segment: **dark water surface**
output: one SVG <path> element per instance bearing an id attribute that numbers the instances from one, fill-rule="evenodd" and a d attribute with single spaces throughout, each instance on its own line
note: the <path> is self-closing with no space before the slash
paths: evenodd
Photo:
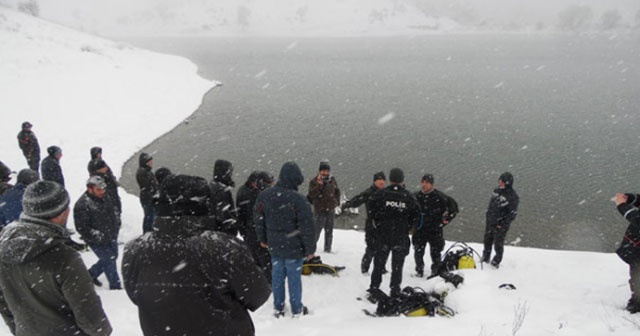
<path id="1" fill-rule="evenodd" d="M 437 187 L 457 199 L 462 209 L 458 218 L 444 232 L 448 240 L 482 241 L 484 213 L 499 174 L 508 170 L 516 176 L 515 188 L 521 196 L 520 213 L 508 236 L 508 241 L 523 246 L 612 252 L 627 226 L 610 200 L 616 191 L 640 191 L 640 37 L 632 36 L 459 35 L 406 38 L 345 38 L 341 39 L 297 38 L 259 39 L 191 38 L 150 39 L 130 41 L 140 47 L 187 57 L 197 64 L 203 77 L 222 81 L 225 85 L 208 93 L 201 108 L 182 124 L 142 150 L 154 154 L 155 168 L 166 166 L 175 172 L 211 177 L 213 162 L 220 157 L 234 162 L 238 187 L 253 169 L 268 170 L 276 176 L 283 162 L 294 159 L 303 169 L 306 180 L 301 190 L 305 194 L 309 178 L 316 174 L 320 159 L 328 158 L 341 189 L 349 198 L 369 186 L 374 172 L 397 167 L 404 168 L 408 189 L 417 190 L 423 172 L 434 173 Z M 128 190 L 138 192 L 134 177 L 138 154 L 124 166 L 121 182 Z M 361 226 L 364 219 L 360 216 L 339 221 L 342 227 Z"/>

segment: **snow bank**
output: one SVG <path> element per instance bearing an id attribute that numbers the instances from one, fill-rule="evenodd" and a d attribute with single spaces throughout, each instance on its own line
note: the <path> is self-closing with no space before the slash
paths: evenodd
<path id="1" fill-rule="evenodd" d="M 194 64 L 180 58 L 158 55 L 82 34 L 0 8 L 0 88 L 0 104 L 2 111 L 0 151 L 2 160 L 16 171 L 26 166 L 15 137 L 23 120 L 31 120 L 43 149 L 52 144 L 61 145 L 65 154 L 62 165 L 74 200 L 83 192 L 90 146 L 101 145 L 104 149 L 104 156 L 117 173 L 125 160 L 139 148 L 171 128 L 195 110 L 204 93 L 215 84 L 197 77 Z M 490 268 L 461 271 L 466 281 L 457 290 L 439 279 L 427 280 L 409 276 L 415 265 L 410 254 L 405 263 L 403 285 L 418 286 L 428 290 L 450 290 L 446 303 L 457 311 L 456 317 L 372 318 L 364 315 L 362 309 L 376 309 L 372 304 L 356 300 L 368 288 L 369 278 L 359 273 L 359 265 L 364 246 L 363 233 L 338 230 L 334 238 L 335 253 L 321 256 L 326 263 L 346 266 L 340 277 L 318 276 L 303 277 L 304 303 L 309 306 L 312 314 L 298 320 L 273 318 L 271 300 L 253 314 L 257 334 L 269 336 L 384 335 L 517 335 L 521 336 L 556 335 L 636 335 L 640 326 L 640 316 L 629 315 L 623 309 L 629 295 L 626 266 L 613 254 L 554 251 L 506 246 L 505 259 L 499 270 Z M 117 336 L 141 335 L 136 308 L 123 292 L 97 288 Z M 124 227 L 120 240 L 126 240 L 140 232 L 141 214 L 138 199 L 123 193 Z M 517 312 L 524 313 L 523 326 L 514 332 L 514 319 Z M 82 256 L 88 265 L 93 264 L 97 258 L 90 251 Z M 518 289 L 511 291 L 497 289 L 502 283 L 513 283 Z M 5 325 L 0 323 L 0 335 L 10 335 Z M 389 275 L 383 280 L 383 289 L 388 290 Z M 480 245 L 472 244 L 479 251 Z"/>

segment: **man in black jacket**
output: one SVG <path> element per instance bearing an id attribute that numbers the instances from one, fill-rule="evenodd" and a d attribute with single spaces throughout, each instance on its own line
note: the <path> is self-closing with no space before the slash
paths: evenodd
<path id="1" fill-rule="evenodd" d="M 213 176 L 213 180 L 209 185 L 211 194 L 210 205 L 209 203 L 210 215 L 215 219 L 217 231 L 223 232 L 235 237 L 238 234 L 239 226 L 237 219 L 237 214 L 231 190 L 236 184 L 232 179 L 233 167 L 229 161 L 223 160 L 217 160 L 214 165 Z"/>
<path id="2" fill-rule="evenodd" d="M 392 252 L 392 270 L 390 287 L 392 296 L 398 296 L 401 292 L 402 272 L 405 259 L 410 249 L 409 231 L 418 222 L 420 210 L 417 202 L 411 193 L 403 187 L 404 173 L 400 168 L 395 168 L 390 171 L 389 178 L 391 185 L 374 193 L 370 198 L 368 204 L 370 215 L 377 227 L 376 244 L 376 253 L 374 259 L 374 267 L 371 277 L 369 292 L 372 295 L 381 290 L 379 288 L 382 281 L 382 276 L 386 261 Z"/>
<path id="3" fill-rule="evenodd" d="M 4 193 L 14 187 L 13 186 L 13 185 L 8 182 L 11 180 L 11 176 L 12 172 L 10 168 L 0 161 L 0 195 L 4 194 Z"/>
<path id="4" fill-rule="evenodd" d="M 111 335 L 112 328 L 103 310 L 100 299 L 96 293 L 84 263 L 79 254 L 72 248 L 68 246 L 70 232 L 65 228 L 69 212 L 69 195 L 61 185 L 48 181 L 40 181 L 31 184 L 25 191 L 23 201 L 23 213 L 18 221 L 6 226 L 0 234 L 0 313 L 14 335 L 46 335 L 55 336 L 78 335 Z"/>
<path id="5" fill-rule="evenodd" d="M 316 239 L 314 229 L 313 217 L 310 206 L 303 195 L 297 191 L 304 180 L 301 170 L 295 162 L 286 162 L 282 167 L 276 185 L 261 192 L 256 201 L 254 212 L 254 220 L 256 227 L 256 233 L 262 246 L 270 249 L 273 272 L 272 271 L 272 283 L 274 307 L 274 314 L 277 318 L 285 315 L 285 279 L 289 288 L 291 311 L 294 317 L 305 315 L 308 311 L 302 301 L 302 283 L 301 278 L 303 259 L 310 260 L 314 255 L 316 248 Z"/>
<path id="6" fill-rule="evenodd" d="M 22 125 L 22 130 L 19 132 L 17 137 L 20 149 L 21 149 L 25 157 L 30 168 L 31 169 L 37 172 L 39 171 L 40 157 L 40 149 L 38 141 L 35 135 L 32 130 L 32 124 L 26 120 Z"/>
<path id="7" fill-rule="evenodd" d="M 623 261 L 629 265 L 629 272 L 630 276 L 629 283 L 632 295 L 627 304 L 626 310 L 633 314 L 640 312 L 640 212 L 637 207 L 640 206 L 640 195 L 634 194 L 624 194 L 618 193 L 615 197 L 615 202 L 618 210 L 629 223 L 622 241 L 616 252 Z"/>
<path id="8" fill-rule="evenodd" d="M 254 171 L 249 176 L 245 184 L 240 187 L 237 194 L 236 201 L 238 213 L 238 220 L 240 233 L 248 247 L 257 265 L 263 270 L 266 277 L 271 281 L 271 257 L 267 248 L 262 247 L 256 233 L 256 229 L 253 219 L 253 211 L 256 200 L 260 192 L 269 187 L 273 182 L 273 178 L 269 173 L 261 171 Z"/>
<path id="9" fill-rule="evenodd" d="M 160 188 L 155 231 L 131 241 L 125 247 L 122 270 L 126 292 L 133 303 L 138 306 L 140 324 L 144 335 L 255 335 L 255 330 L 248 311 L 254 311 L 266 302 L 271 292 L 268 282 L 261 271 L 254 263 L 245 245 L 239 240 L 220 232 L 208 231 L 208 200 L 210 192 L 206 180 L 199 177 L 180 175 L 169 175 Z"/>
<path id="10" fill-rule="evenodd" d="M 140 189 L 140 201 L 144 212 L 143 225 L 143 233 L 149 232 L 153 231 L 153 224 L 156 216 L 156 212 L 153 201 L 154 197 L 158 191 L 158 183 L 154 174 L 152 171 L 153 164 L 153 160 L 152 156 L 146 153 L 141 153 L 139 157 L 139 167 L 136 174 L 136 179 Z"/>
<path id="11" fill-rule="evenodd" d="M 59 161 L 63 154 L 61 148 L 57 146 L 51 146 L 47 148 L 48 156 L 42 160 L 41 169 L 41 176 L 43 180 L 56 182 L 64 186 L 65 184 L 64 177 L 62 171 L 61 166 Z"/>
<path id="12" fill-rule="evenodd" d="M 86 183 L 87 190 L 78 200 L 74 207 L 74 218 L 76 230 L 80 233 L 82 238 L 89 246 L 99 259 L 89 270 L 91 276 L 97 286 L 101 286 L 101 282 L 97 278 L 104 272 L 110 284 L 110 289 L 122 289 L 121 283 L 117 271 L 116 261 L 118 256 L 118 245 L 117 240 L 120 227 L 120 222 L 116 206 L 110 197 L 106 197 L 106 184 L 102 178 L 98 176 L 92 176 Z"/>
<path id="13" fill-rule="evenodd" d="M 486 226 L 484 238 L 484 248 L 482 262 L 489 263 L 493 247 L 496 253 L 494 257 L 491 261 L 491 265 L 498 268 L 503 256 L 505 238 L 512 222 L 517 216 L 519 201 L 518 195 L 513 188 L 514 179 L 512 173 L 506 172 L 499 176 L 499 186 L 494 191 L 489 204 L 486 214 Z"/>
<path id="14" fill-rule="evenodd" d="M 368 188 L 343 204 L 341 209 L 354 208 L 358 207 L 363 204 L 365 205 L 367 215 L 365 221 L 365 240 L 366 248 L 361 263 L 361 272 L 364 274 L 368 273 L 372 261 L 375 254 L 375 227 L 373 221 L 369 215 L 368 202 L 369 198 L 377 191 L 385 187 L 386 183 L 386 178 L 383 172 L 374 173 L 373 180 L 373 184 Z"/>
<path id="15" fill-rule="evenodd" d="M 415 193 L 414 195 L 420 206 L 420 220 L 413 233 L 412 238 L 412 242 L 414 249 L 414 256 L 416 268 L 416 276 L 421 277 L 424 275 L 424 268 L 425 264 L 423 259 L 427 243 L 429 242 L 431 262 L 431 275 L 436 275 L 440 266 L 441 260 L 441 253 L 445 245 L 445 241 L 443 235 L 443 227 L 449 223 L 457 214 L 457 207 L 449 206 L 456 202 L 447 195 L 434 187 L 434 176 L 431 174 L 425 174 L 421 180 L 421 190 Z"/>

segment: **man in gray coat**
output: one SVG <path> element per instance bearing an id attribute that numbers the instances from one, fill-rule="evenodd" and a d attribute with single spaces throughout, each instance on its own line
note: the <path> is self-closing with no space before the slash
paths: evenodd
<path id="1" fill-rule="evenodd" d="M 70 232 L 65 228 L 69 212 L 69 195 L 61 185 L 48 181 L 40 181 L 30 185 L 25 191 L 23 199 L 23 213 L 18 221 L 6 226 L 0 235 L 0 313 L 14 335 L 47 335 L 51 336 L 74 335 L 110 335 L 113 330 L 103 310 L 101 302 L 93 287 L 92 280 L 78 252 L 67 245 Z"/>

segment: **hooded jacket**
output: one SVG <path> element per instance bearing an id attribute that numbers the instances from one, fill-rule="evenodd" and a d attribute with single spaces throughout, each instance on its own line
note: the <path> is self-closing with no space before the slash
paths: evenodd
<path id="1" fill-rule="evenodd" d="M 316 252 L 316 243 L 313 217 L 310 206 L 303 195 L 297 192 L 298 186 L 302 184 L 304 178 L 297 164 L 293 162 L 287 162 L 282 166 L 277 184 L 261 192 L 256 201 L 254 212 L 254 222 L 256 226 L 256 233 L 260 242 L 264 242 L 268 244 L 272 256 L 287 259 L 298 259 Z"/>
<path id="2" fill-rule="evenodd" d="M 500 228 L 501 229 L 508 230 L 512 222 L 516 217 L 518 212 L 519 198 L 516 192 L 512 187 L 512 183 L 504 187 L 504 189 L 495 188 L 486 213 L 486 222 L 488 227 Z"/>
<path id="3" fill-rule="evenodd" d="M 218 231 L 224 232 L 232 236 L 236 236 L 239 229 L 239 224 L 237 218 L 237 214 L 231 190 L 235 184 L 232 179 L 233 168 L 231 162 L 224 160 L 216 160 L 214 167 L 213 179 L 209 186 L 211 194 L 209 207 L 210 215 L 215 218 L 216 226 Z"/>
<path id="4" fill-rule="evenodd" d="M 223 233 L 203 230 L 206 226 L 207 216 L 158 216 L 154 225 L 156 230 L 128 243 L 124 250 L 122 272 L 126 291 L 132 302 L 138 306 L 140 322 L 144 335 L 255 335 L 254 327 L 248 310 L 255 311 L 269 298 L 271 291 L 269 283 L 255 264 L 242 242 Z"/>
<path id="5" fill-rule="evenodd" d="M 95 291 L 92 280 L 79 254 L 65 243 L 69 238 L 69 232 L 64 228 L 48 221 L 27 216 L 23 214 L 18 222 L 13 223 L 4 228 L 0 237 L 0 312 L 12 332 L 18 336 L 44 335 L 53 336 L 80 335 L 110 335 L 112 330 L 99 298 Z"/>
<path id="6" fill-rule="evenodd" d="M 153 173 L 151 168 L 147 164 L 152 158 L 151 156 L 145 153 L 142 153 L 139 158 L 139 167 L 136 174 L 136 179 L 138 184 L 140 188 L 140 202 L 145 205 L 153 205 L 153 198 L 158 191 L 158 183 Z"/>

